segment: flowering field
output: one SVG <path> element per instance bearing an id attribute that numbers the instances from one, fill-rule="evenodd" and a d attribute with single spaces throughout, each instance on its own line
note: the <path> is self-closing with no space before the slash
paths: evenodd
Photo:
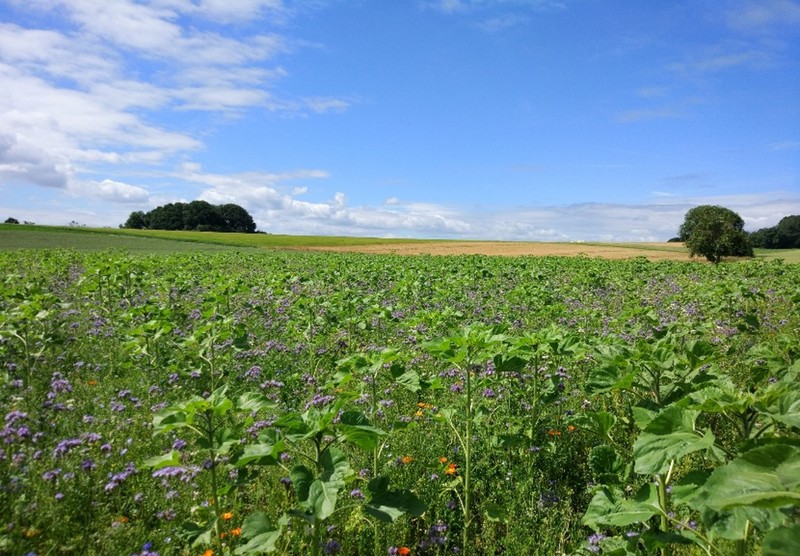
<path id="1" fill-rule="evenodd" d="M 0 254 L 4 274 L 0 304 L 0 554 L 75 555 L 439 554 L 749 554 L 782 555 L 800 553 L 800 341 L 800 267 L 771 261 L 713 265 L 639 259 L 445 257 L 310 253 L 208 252 L 156 256 L 25 250 Z"/>

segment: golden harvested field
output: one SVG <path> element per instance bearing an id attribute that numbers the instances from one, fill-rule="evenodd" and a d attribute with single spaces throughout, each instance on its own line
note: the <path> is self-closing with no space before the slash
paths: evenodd
<path id="1" fill-rule="evenodd" d="M 353 252 L 383 254 L 412 255 L 484 255 L 507 256 L 582 256 L 618 259 L 645 257 L 650 260 L 691 260 L 683 244 L 673 243 L 598 244 L 590 243 L 541 243 L 474 241 L 445 241 L 441 242 L 429 241 L 423 242 L 395 243 L 371 245 L 350 245 L 307 247 L 302 249 L 318 251 Z"/>

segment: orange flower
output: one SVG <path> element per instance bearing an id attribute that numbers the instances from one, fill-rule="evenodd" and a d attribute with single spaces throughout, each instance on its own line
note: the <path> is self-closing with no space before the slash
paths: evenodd
<path id="1" fill-rule="evenodd" d="M 97 381 L 95 380 L 88 380 L 87 384 L 90 386 L 95 386 L 97 385 Z"/>
<path id="2" fill-rule="evenodd" d="M 414 458 L 411 456 L 403 456 L 401 460 L 404 465 L 407 465 L 413 462 Z"/>
<path id="3" fill-rule="evenodd" d="M 550 429 L 547 433 L 551 436 L 560 436 L 561 434 L 561 432 L 555 429 Z"/>
<path id="4" fill-rule="evenodd" d="M 221 515 L 221 518 L 226 521 L 232 519 L 234 515 L 233 512 L 226 512 Z"/>
<path id="5" fill-rule="evenodd" d="M 455 463 L 450 463 L 447 467 L 445 471 L 445 474 L 450 475 L 456 475 L 457 473 L 457 467 Z"/>
<path id="6" fill-rule="evenodd" d="M 568 425 L 567 429 L 571 432 L 576 430 L 576 427 L 573 425 Z"/>
<path id="7" fill-rule="evenodd" d="M 422 410 L 417 410 L 414 415 L 414 416 L 419 418 L 424 416 L 424 414 Z"/>
<path id="8" fill-rule="evenodd" d="M 411 549 L 405 546 L 399 547 L 398 554 L 400 556 L 409 556 L 411 553 Z"/>
<path id="9" fill-rule="evenodd" d="M 214 555 L 214 551 L 211 549 L 207 549 L 207 550 L 203 552 L 202 556 L 212 556 Z"/>
<path id="10" fill-rule="evenodd" d="M 238 527 L 231 530 L 231 535 L 236 536 L 240 536 L 242 532 L 242 528 Z"/>
<path id="11" fill-rule="evenodd" d="M 128 522 L 130 520 L 125 516 L 120 516 L 114 519 L 115 522 L 123 524 Z"/>
<path id="12" fill-rule="evenodd" d="M 439 460 L 440 463 L 443 464 L 447 463 L 448 459 L 449 458 L 444 457 L 440 457 Z"/>
<path id="13" fill-rule="evenodd" d="M 34 528 L 29 528 L 24 530 L 24 534 L 26 538 L 32 538 L 38 536 L 40 533 L 40 531 Z"/>

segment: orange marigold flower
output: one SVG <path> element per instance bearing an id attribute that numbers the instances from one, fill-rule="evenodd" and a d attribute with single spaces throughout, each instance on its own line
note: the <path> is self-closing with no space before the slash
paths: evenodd
<path id="1" fill-rule="evenodd" d="M 407 465 L 413 462 L 414 458 L 411 456 L 403 456 L 401 460 L 403 464 Z"/>
<path id="2" fill-rule="evenodd" d="M 29 528 L 24 530 L 24 534 L 26 538 L 32 538 L 39 535 L 40 531 L 34 528 Z"/>
<path id="3" fill-rule="evenodd" d="M 221 538 L 219 539 L 224 539 L 229 534 L 226 532 L 221 532 L 219 536 Z"/>
<path id="4" fill-rule="evenodd" d="M 226 512 L 221 515 L 221 518 L 226 521 L 232 519 L 234 515 L 233 512 Z"/>
<path id="5" fill-rule="evenodd" d="M 120 516 L 116 518 L 115 519 L 114 521 L 118 523 L 126 523 L 130 520 L 125 516 Z"/>
<path id="6" fill-rule="evenodd" d="M 97 381 L 95 380 L 88 380 L 87 384 L 90 386 L 95 386 L 97 385 Z"/>
<path id="7" fill-rule="evenodd" d="M 560 436 L 561 434 L 561 432 L 555 429 L 550 429 L 547 433 L 551 436 Z"/>
<path id="8" fill-rule="evenodd" d="M 417 410 L 414 415 L 414 416 L 420 418 L 418 417 L 423 417 L 424 413 L 423 414 L 422 410 Z"/>
<path id="9" fill-rule="evenodd" d="M 445 474 L 450 475 L 455 475 L 457 472 L 457 467 L 455 463 L 450 463 L 447 467 L 445 471 Z"/>
<path id="10" fill-rule="evenodd" d="M 439 460 L 440 463 L 443 464 L 447 463 L 448 459 L 447 457 L 440 457 Z"/>
<path id="11" fill-rule="evenodd" d="M 214 555 L 214 551 L 212 549 L 208 549 L 203 552 L 202 556 L 212 556 Z"/>
<path id="12" fill-rule="evenodd" d="M 411 553 L 411 549 L 405 546 L 400 546 L 397 553 L 400 556 L 409 556 Z"/>
<path id="13" fill-rule="evenodd" d="M 242 528 L 238 527 L 231 530 L 231 535 L 236 536 L 240 536 L 242 532 Z"/>
<path id="14" fill-rule="evenodd" d="M 424 408 L 426 407 L 426 403 L 424 402 L 418 402 L 417 406 L 420 408 Z"/>
<path id="15" fill-rule="evenodd" d="M 573 425 L 568 425 L 567 429 L 571 432 L 576 430 L 576 427 Z"/>

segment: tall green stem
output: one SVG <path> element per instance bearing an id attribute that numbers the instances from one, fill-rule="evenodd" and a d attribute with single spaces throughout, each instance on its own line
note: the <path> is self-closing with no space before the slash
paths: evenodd
<path id="1" fill-rule="evenodd" d="M 471 486 L 470 482 L 471 466 L 471 444 L 473 417 L 472 397 L 471 372 L 470 367 L 468 364 L 465 370 L 466 378 L 466 393 L 467 409 L 466 428 L 464 442 L 464 456 L 465 460 L 464 473 L 464 502 L 463 506 L 464 518 L 464 524 L 462 538 L 462 548 L 465 554 L 470 554 L 469 532 L 471 520 L 470 506 L 471 500 Z"/>

